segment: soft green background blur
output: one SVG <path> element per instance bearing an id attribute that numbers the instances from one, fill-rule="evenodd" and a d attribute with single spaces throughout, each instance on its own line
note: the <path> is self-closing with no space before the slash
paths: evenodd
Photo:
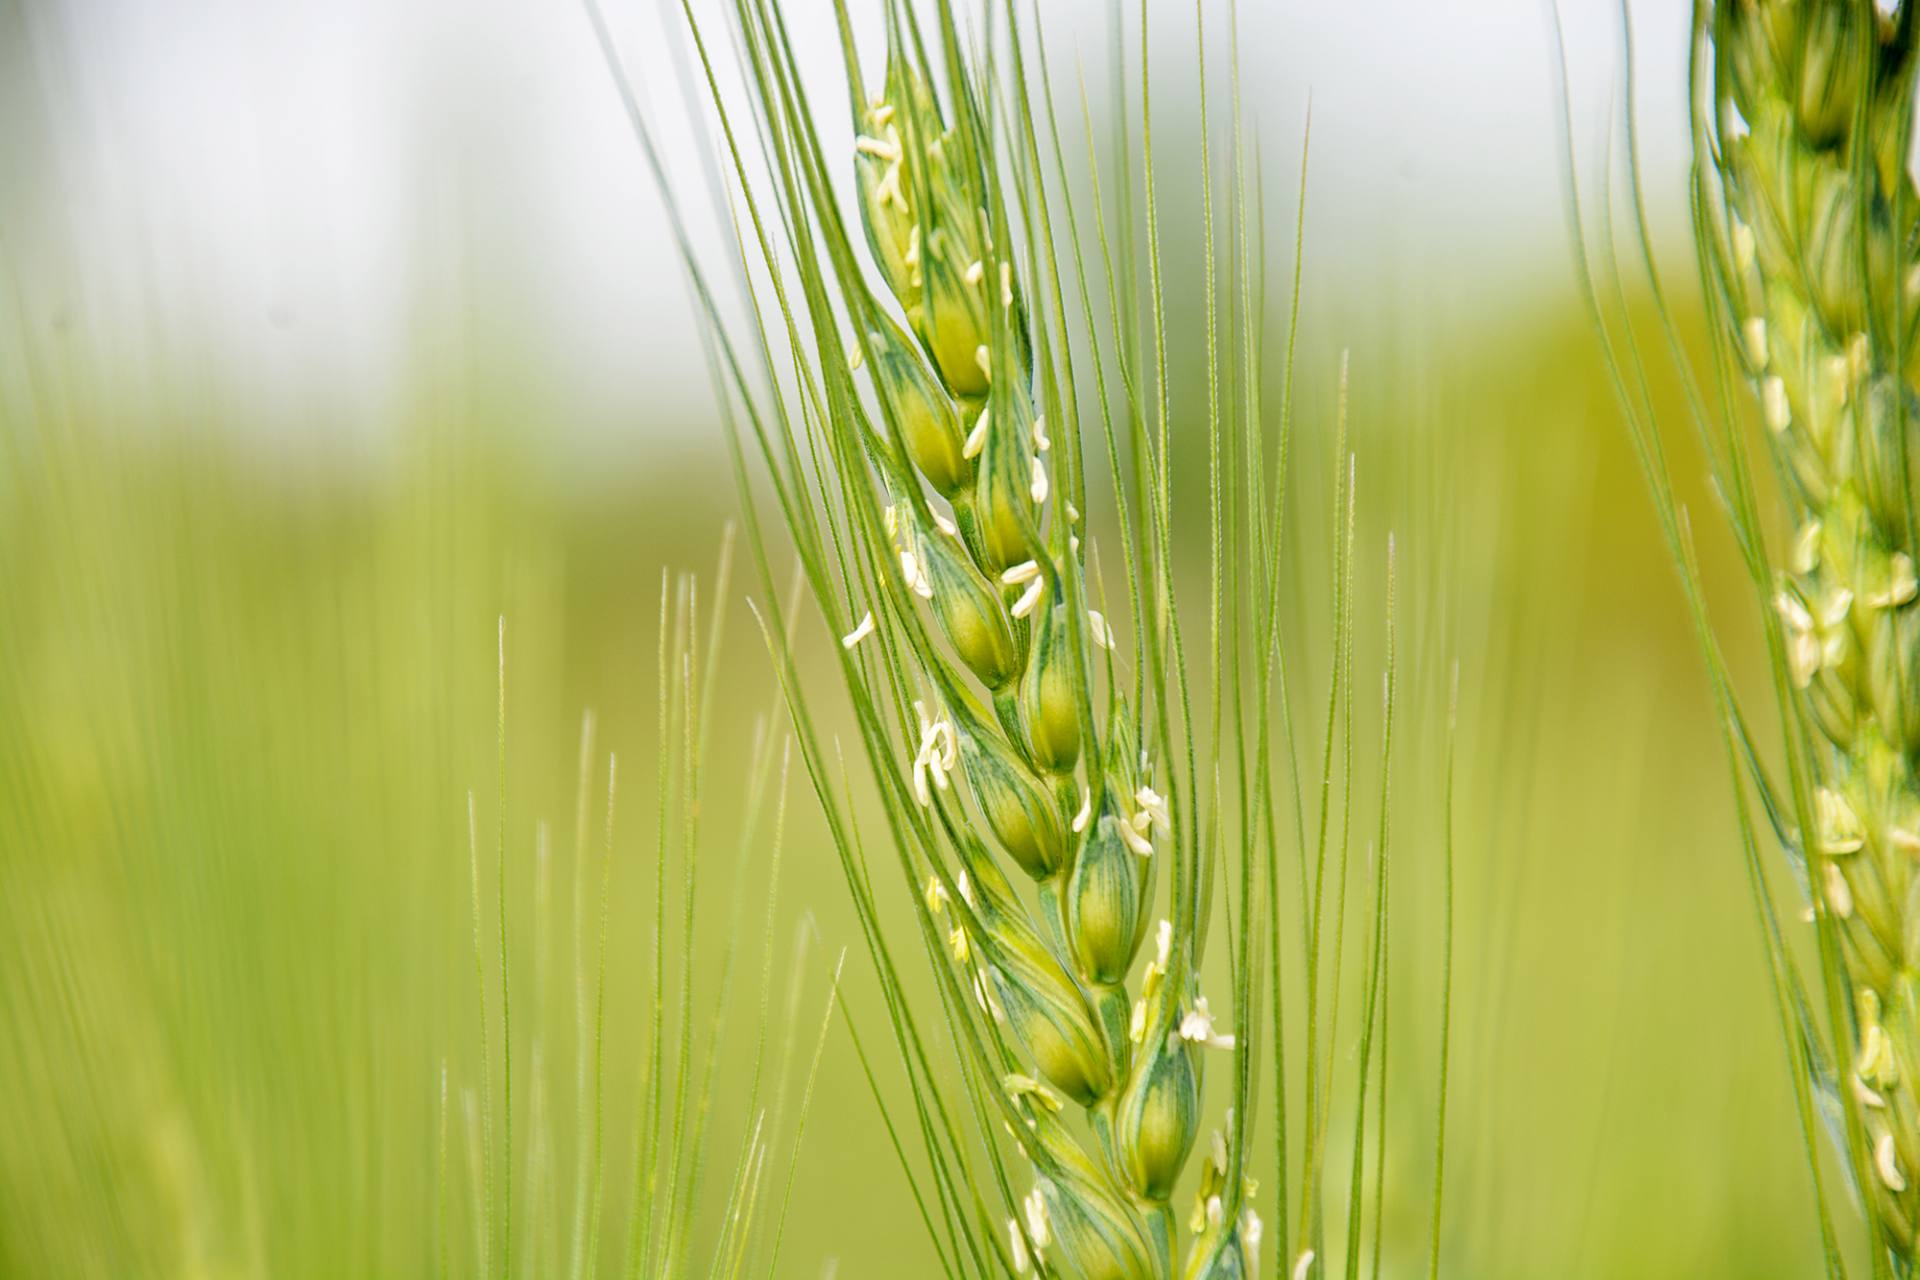
<path id="1" fill-rule="evenodd" d="M 735 501 L 695 360 L 669 385 L 589 395 L 519 290 L 539 262 L 494 262 L 484 214 L 454 218 L 472 237 L 391 328 L 372 331 L 389 377 L 373 407 L 315 374 L 277 398 L 234 370 L 255 357 L 176 319 L 194 275 L 168 260 L 131 297 L 89 295 L 81 262 L 29 252 L 83 197 L 47 195 L 69 26 L 0 4 L 11 119 L 0 189 L 20 231 L 0 246 L 0 955 L 0 1275 L 28 1277 L 418 1276 L 435 1265 L 441 1069 L 452 1080 L 454 1227 L 466 1231 L 461 1093 L 483 1079 L 472 953 L 466 796 L 476 794 L 485 917 L 492 926 L 496 621 L 505 617 L 508 670 L 505 819 L 518 1133 L 548 1134 L 550 1169 L 574 1162 L 574 809 L 582 712 L 597 714 L 588 868 L 601 840 L 608 751 L 621 760 L 609 911 L 608 1204 L 623 1207 L 653 942 L 655 651 L 661 573 L 710 569 Z M 1394 826 L 1399 852 L 1387 1266 L 1397 1276 L 1420 1263 L 1431 1165 L 1439 782 L 1448 673 L 1461 664 L 1458 968 L 1445 1274 L 1471 1277 L 1790 1276 L 1815 1265 L 1808 1184 L 1733 835 L 1725 765 L 1682 606 L 1563 262 L 1549 253 L 1461 294 L 1445 275 L 1314 253 L 1311 218 L 1289 638 L 1301 667 L 1296 712 L 1308 724 L 1325 665 L 1325 512 L 1338 352 L 1350 348 L 1367 591 L 1361 607 L 1363 706 L 1377 681 L 1384 537 L 1398 535 L 1406 715 Z M 745 755 L 775 692 L 736 577 L 709 757 L 698 944 L 687 953 L 703 1043 L 734 911 L 748 919 L 714 1107 L 717 1146 L 702 1239 L 717 1231 L 759 1009 L 757 967 L 770 849 L 757 839 L 734 880 Z M 782 1274 L 922 1275 L 930 1258 L 842 1026 L 834 1026 L 799 1161 Z M 776 1040 L 796 936 L 805 936 L 798 1057 L 810 1047 L 833 957 L 846 946 L 850 1007 L 879 1042 L 879 1009 L 832 855 L 796 777 L 774 925 Z M 685 314 L 670 259 L 654 253 L 633 286 L 660 315 Z M 1733 591 L 1717 601 L 1737 666 L 1750 659 L 1751 605 Z M 1177 195 L 1168 252 L 1191 269 L 1195 234 Z M 1701 517 L 1710 578 L 1729 582 L 1723 542 Z M 1684 448 L 1676 454 L 1694 510 L 1712 513 Z M 1294 190 L 1274 180 L 1269 221 L 1284 228 Z M 1198 315 L 1191 289 L 1173 298 L 1176 330 Z M 801 639 L 817 656 L 830 640 L 807 612 Z M 904 911 L 906 889 L 884 872 L 880 898 Z M 1550 150 L 1518 157 L 1551 187 Z"/>

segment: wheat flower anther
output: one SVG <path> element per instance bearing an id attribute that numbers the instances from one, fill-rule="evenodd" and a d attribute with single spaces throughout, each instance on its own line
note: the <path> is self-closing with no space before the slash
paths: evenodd
<path id="1" fill-rule="evenodd" d="M 1898 1193 L 1906 1190 L 1907 1182 L 1899 1166 L 1894 1135 L 1889 1131 L 1879 1137 L 1874 1149 L 1874 1165 L 1882 1183 L 1891 1191 Z"/>
<path id="2" fill-rule="evenodd" d="M 1045 593 L 1046 585 L 1044 579 L 1036 577 L 1030 581 L 1026 589 L 1009 611 L 1015 619 L 1027 617 L 1037 606 Z"/>
<path id="3" fill-rule="evenodd" d="M 899 564 L 902 577 L 910 591 L 923 599 L 932 599 L 933 590 L 924 565 L 919 556 L 910 550 L 903 549 L 899 553 Z"/>
<path id="4" fill-rule="evenodd" d="M 983 408 L 977 420 L 965 440 L 962 454 L 969 459 L 977 457 L 984 450 L 989 424 L 989 408 Z"/>
<path id="5" fill-rule="evenodd" d="M 875 617 L 871 610 L 867 610 L 854 629 L 840 638 L 843 649 L 851 650 L 864 639 L 874 633 L 876 629 Z"/>
<path id="6" fill-rule="evenodd" d="M 1090 608 L 1087 613 L 1091 628 L 1091 637 L 1094 643 L 1104 649 L 1111 651 L 1116 647 L 1116 638 L 1113 629 L 1101 612 Z"/>
<path id="7" fill-rule="evenodd" d="M 1820 562 L 1819 542 L 1823 527 L 1819 520 L 1811 519 L 1804 522 L 1795 538 L 1790 559 L 1790 566 L 1794 573 L 1803 577 L 1811 574 Z"/>
<path id="8" fill-rule="evenodd" d="M 1205 996 L 1200 996 L 1195 999 L 1193 1007 L 1184 1014 L 1177 1029 L 1180 1038 L 1191 1043 L 1217 1049 L 1230 1050 L 1235 1047 L 1235 1036 L 1231 1033 L 1216 1032 L 1214 1019 Z"/>
<path id="9" fill-rule="evenodd" d="M 1036 1257 L 1051 1243 L 1047 1210 L 1045 1200 L 1039 1188 L 1035 1187 L 1023 1201 L 1028 1234 Z"/>
<path id="10" fill-rule="evenodd" d="M 1821 852 L 1830 855 L 1846 854 L 1859 851 L 1864 845 L 1865 832 L 1857 813 L 1845 797 L 1836 791 L 1823 787 L 1817 792 L 1816 799 Z"/>
<path id="11" fill-rule="evenodd" d="M 1825 864 L 1825 891 L 1827 903 L 1835 915 L 1843 920 L 1850 917 L 1853 911 L 1853 895 L 1844 874 L 1835 862 L 1830 861 Z"/>
<path id="12" fill-rule="evenodd" d="M 1764 414 L 1767 425 L 1774 433 L 1783 433 L 1791 425 L 1792 419 L 1791 407 L 1784 379 L 1774 374 L 1764 381 L 1762 389 Z"/>

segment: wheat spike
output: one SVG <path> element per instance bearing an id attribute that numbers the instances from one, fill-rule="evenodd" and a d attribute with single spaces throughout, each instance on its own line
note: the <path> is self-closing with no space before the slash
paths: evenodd
<path id="1" fill-rule="evenodd" d="M 1800 844 L 1823 946 L 1849 1051 L 1838 1064 L 1853 1172 L 1896 1257 L 1912 1262 L 1920 1204 L 1920 1103 L 1913 1088 L 1920 1062 L 1920 1019 L 1915 983 L 1920 957 L 1920 683 L 1920 609 L 1914 608 L 1917 525 L 1908 456 L 1914 437 L 1920 208 L 1907 167 L 1913 101 L 1915 4 L 1903 2 L 1894 14 L 1844 0 L 1740 0 L 1714 6 L 1710 31 L 1714 68 L 1710 131 L 1703 158 L 1724 198 L 1701 248 L 1727 302 L 1728 337 L 1753 386 L 1793 523 L 1774 596 L 1792 702 L 1810 731 Z"/>

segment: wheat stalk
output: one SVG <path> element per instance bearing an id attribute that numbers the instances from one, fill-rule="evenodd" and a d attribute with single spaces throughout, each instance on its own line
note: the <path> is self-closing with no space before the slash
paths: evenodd
<path id="1" fill-rule="evenodd" d="M 755 346 L 741 346 L 702 265 L 646 116 L 620 80 L 706 326 L 727 439 L 763 590 L 757 607 L 878 980 L 913 1110 L 897 1123 L 847 1005 L 840 1006 L 944 1275 L 1104 1278 L 1252 1276 L 1263 1252 L 1298 1280 L 1333 1266 L 1323 1219 L 1352 816 L 1354 492 L 1341 403 L 1331 665 L 1318 842 L 1309 851 L 1294 773 L 1303 934 L 1281 940 L 1274 723 L 1293 753 L 1279 617 L 1292 366 L 1275 446 L 1260 413 L 1259 236 L 1253 228 L 1235 69 L 1232 239 L 1241 281 L 1222 344 L 1208 119 L 1205 6 L 1197 5 L 1206 332 L 1210 699 L 1197 710 L 1173 569 L 1170 364 L 1147 62 L 1155 39 L 1141 8 L 1139 122 L 1147 289 L 1130 250 L 1136 195 L 1123 165 L 1116 258 L 1094 163 L 1091 218 L 1077 218 L 1038 29 L 1005 0 L 982 6 L 966 40 L 951 0 L 933 0 L 926 29 L 912 4 L 885 0 L 887 64 L 877 89 L 865 82 L 846 5 L 836 3 L 853 145 L 827 145 L 777 2 L 730 0 L 726 21 L 747 92 L 732 103 L 700 17 L 682 5 L 729 173 L 713 204 L 734 216 L 739 296 Z M 751 468 L 757 464 L 830 631 L 886 827 L 870 847 L 838 752 L 826 745 L 786 623 Z M 1364 968 L 1344 1268 L 1358 1276 L 1374 1032 L 1385 1023 L 1387 859 L 1377 845 Z M 879 847 L 911 885 L 911 922 L 933 966 L 940 1019 L 925 1030 L 902 978 L 867 860 Z M 1259 1000 L 1272 963 L 1275 1230 L 1252 1209 Z M 1310 989 L 1302 1072 L 1308 1111 L 1297 1169 L 1289 1146 L 1280 967 L 1298 944 Z M 1112 483 L 1104 515 L 1116 526 L 1125 595 L 1110 603 L 1097 571 L 1080 415 L 1094 404 Z M 1216 913 L 1226 923 L 1232 993 L 1217 1009 L 1200 991 L 1199 973 Z M 1197 1161 L 1209 1053 L 1232 1053 L 1224 1123 Z M 1238 429 L 1222 384 L 1239 376 Z M 1095 312 L 1093 278 L 1105 278 L 1107 315 Z M 1339 787 L 1332 766 L 1339 737 L 1348 743 Z M 1066 208 L 1057 247 L 1050 190 Z M 1394 716 L 1389 641 L 1385 721 Z M 1380 1179 L 1384 1131 L 1370 1156 Z"/>
<path id="2" fill-rule="evenodd" d="M 1915 371 L 1916 203 L 1907 161 L 1914 82 L 1914 4 L 1885 17 L 1873 5 L 1742 0 L 1715 6 L 1711 31 L 1714 72 L 1711 161 L 1725 204 L 1702 248 L 1724 290 L 1731 341 L 1757 394 L 1793 530 L 1774 594 L 1792 703 L 1805 734 L 1804 775 L 1795 770 L 1799 835 L 1831 988 L 1837 995 L 1847 1141 L 1856 1175 L 1896 1257 L 1912 1261 L 1920 1212 L 1920 1016 L 1914 984 L 1920 953 L 1920 773 L 1920 609 L 1915 609 L 1916 524 L 1907 453 Z"/>
<path id="3" fill-rule="evenodd" d="M 504 929 L 495 955 L 486 955 L 482 840 L 475 794 L 467 793 L 468 868 L 479 1054 L 477 1085 L 463 1081 L 461 1066 L 442 1060 L 438 1088 L 437 1274 L 662 1277 L 687 1275 L 696 1265 L 718 1278 L 778 1267 L 790 1200 L 845 954 L 836 959 L 818 1028 L 800 1019 L 815 931 L 809 916 L 796 927 L 783 1012 L 775 1013 L 773 970 L 791 746 L 775 728 L 777 704 L 756 720 L 750 745 L 735 762 L 740 823 L 730 882 L 742 882 L 750 853 L 767 859 L 757 1029 L 750 1050 L 729 1036 L 750 894 L 733 894 L 718 947 L 717 982 L 703 1020 L 684 959 L 676 969 L 669 946 L 692 956 L 705 944 L 705 922 L 694 901 L 704 862 L 720 853 L 701 821 L 706 757 L 734 545 L 731 528 L 722 543 L 712 613 L 701 618 L 697 576 L 661 574 L 658 626 L 653 890 L 657 941 L 646 1000 L 653 1014 L 636 1074 L 627 1206 L 610 1205 L 607 1094 L 618 1073 L 609 1071 L 606 1037 L 611 1000 L 608 965 L 611 881 L 616 851 L 617 758 L 606 753 L 604 824 L 596 857 L 589 806 L 598 770 L 593 713 L 583 715 L 578 757 L 570 921 L 554 937 L 551 912 L 552 863 L 545 822 L 535 828 L 531 946 L 511 949 Z M 576 1166 L 569 1188 L 551 1159 L 564 1136 L 549 1101 L 548 1044 L 537 998 L 532 1033 L 506 1013 L 510 962 L 532 961 L 535 997 L 548 988 L 549 967 L 562 950 L 572 959 Z M 724 1189 L 716 1189 L 708 1166 L 721 1150 L 714 1122 L 722 1061 L 748 1066 L 739 1140 Z M 508 623 L 502 616 L 498 637 L 496 831 L 506 831 Z M 531 1067 L 528 1141 L 523 1149 L 506 1147 L 508 1058 L 518 1053 Z M 450 1106 L 456 1087 L 464 1118 L 467 1190 L 461 1197 L 449 1182 Z M 810 1048 L 798 1102 L 790 1099 L 796 1049 Z M 471 1217 L 471 1245 L 456 1247 L 455 1211 Z M 678 984 L 682 1002 L 671 1027 L 663 1020 L 671 989 Z M 512 843 L 498 836 L 491 856 L 505 863 L 517 857 Z M 494 884 L 516 880 L 503 864 L 494 871 Z M 497 1102 L 489 1083 L 496 1069 L 503 1083 Z M 497 909 L 504 917 L 516 901 L 509 891 Z M 774 1165 L 786 1144 L 784 1175 Z M 718 1209 L 718 1230 L 704 1216 Z"/>
<path id="4" fill-rule="evenodd" d="M 1623 109 L 1635 237 L 1664 335 L 1749 580 L 1765 608 L 1771 674 L 1783 723 L 1787 776 L 1784 787 L 1766 769 L 1711 623 L 1687 514 L 1676 495 L 1642 357 L 1620 293 L 1609 220 L 1599 244 L 1615 291 L 1616 318 L 1603 306 L 1588 257 L 1577 175 L 1567 168 L 1578 277 L 1693 617 L 1721 716 L 1746 865 L 1792 1077 L 1828 1276 L 1845 1276 L 1816 1141 L 1820 1115 L 1836 1126 L 1851 1185 L 1867 1205 L 1874 1275 L 1910 1272 L 1920 1211 L 1920 1116 L 1913 1087 L 1920 1050 L 1913 968 L 1920 955 L 1920 775 L 1920 698 L 1910 686 L 1920 645 L 1915 575 L 1916 511 L 1908 461 L 1920 279 L 1915 190 L 1907 169 L 1914 95 L 1916 7 L 1831 0 L 1696 0 L 1692 68 L 1694 238 L 1716 335 L 1716 370 L 1739 369 L 1755 391 L 1788 527 L 1773 529 L 1763 510 L 1735 413 L 1713 411 L 1691 371 L 1656 268 L 1639 179 L 1630 24 Z M 1817 942 L 1819 999 L 1811 998 L 1767 888 L 1749 789 L 1772 825 L 1806 899 Z M 1561 42 L 1562 118 L 1570 162 L 1572 125 Z"/>
<path id="5" fill-rule="evenodd" d="M 1169 784 L 1137 743 L 1138 723 L 1111 679 L 1104 714 L 1096 718 L 1096 651 L 1113 649 L 1112 625 L 1090 607 L 1075 460 L 1058 467 L 1035 387 L 1034 352 L 1006 215 L 985 177 L 979 109 L 964 78 L 948 112 L 935 99 L 932 67 L 908 54 L 905 11 L 889 9 L 887 70 L 880 94 L 865 92 L 842 6 L 862 217 L 873 262 L 919 341 L 918 347 L 872 302 L 852 294 L 853 362 L 867 367 L 885 433 L 841 484 L 873 494 L 893 576 L 876 580 L 888 626 L 906 630 L 919 671 L 912 796 L 956 856 L 929 859 L 928 914 L 952 919 L 953 960 L 1039 1076 L 1029 1076 L 1004 1052 L 992 1060 L 1021 1126 L 1036 1182 L 1007 1231 L 1011 1264 L 1091 1277 L 1172 1274 L 1179 1228 L 1169 1202 L 1198 1134 L 1203 1049 L 1233 1047 L 1198 990 L 1193 932 L 1164 919 L 1136 995 L 1127 979 L 1148 929 L 1155 866 L 1175 847 Z M 1228 1164 L 1222 1139 L 1192 1223 L 1216 1253 L 1258 1244 L 1259 1220 L 1250 1208 L 1228 1221 L 1221 1192 Z M 1014 892 L 982 834 L 1038 888 L 1032 905 Z M 1082 1109 L 1095 1145 L 1090 1151 L 1059 1118 L 1066 1100 Z M 871 610 L 842 640 L 850 648 L 876 625 Z"/>

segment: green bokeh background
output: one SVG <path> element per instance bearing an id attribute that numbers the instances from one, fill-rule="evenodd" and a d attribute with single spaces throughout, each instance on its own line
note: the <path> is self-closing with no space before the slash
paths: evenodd
<path id="1" fill-rule="evenodd" d="M 589 873 L 601 841 L 608 752 L 622 761 L 609 900 L 607 1118 L 610 1213 L 624 1205 L 653 946 L 655 668 L 662 573 L 710 572 L 735 500 L 712 420 L 604 423 L 605 455 L 583 469 L 541 427 L 582 409 L 499 332 L 419 361 L 378 457 L 339 459 L 317 433 L 263 443 L 197 352 L 160 342 L 136 368 L 25 298 L 4 323 L 0 358 L 0 1275 L 30 1277 L 422 1276 L 436 1265 L 440 1078 L 453 1083 L 453 1227 L 470 1238 L 461 1091 L 499 1077 L 498 989 L 488 988 L 492 1062 L 482 1061 L 472 956 L 467 797 L 475 795 L 488 965 L 495 962 L 492 834 L 504 808 L 519 1161 L 536 1133 L 559 1170 L 574 1161 L 573 821 L 582 712 L 596 715 Z M 1397 535 L 1406 726 L 1393 823 L 1399 853 L 1386 1266 L 1412 1275 L 1422 1262 L 1431 1165 L 1443 719 L 1451 667 L 1461 666 L 1457 1005 L 1444 1274 L 1485 1278 L 1791 1276 L 1817 1265 L 1809 1186 L 1732 824 L 1725 760 L 1679 595 L 1578 302 L 1552 279 L 1464 323 L 1419 296 L 1342 301 L 1333 282 L 1310 294 L 1302 352 L 1289 632 L 1304 730 L 1326 674 L 1325 569 L 1337 353 L 1350 348 L 1361 507 L 1363 708 L 1379 676 L 1384 539 Z M 736 910 L 743 983 L 724 1025 L 702 1241 L 718 1232 L 750 1064 L 770 841 L 753 839 L 735 879 L 745 760 L 762 717 L 779 724 L 770 667 L 742 600 L 759 589 L 743 566 L 734 583 L 708 758 L 697 939 L 684 954 L 704 1046 Z M 833 1024 L 798 1162 L 781 1275 L 924 1276 L 931 1259 L 843 1026 Z M 842 948 L 849 1008 L 881 1046 L 879 1007 L 832 852 L 795 777 L 774 918 L 776 1043 L 797 937 L 805 937 L 798 1031 L 803 1063 Z M 1686 448 L 1675 451 L 1736 669 L 1752 670 L 1754 622 Z M 1199 382 L 1178 372 L 1186 487 L 1176 514 L 1191 549 L 1202 534 Z M 495 633 L 506 619 L 506 792 L 495 786 Z M 836 715 L 824 627 L 803 609 L 800 634 Z M 1681 439 L 1678 390 L 1656 365 L 1655 395 Z M 908 888 L 883 868 L 880 898 L 904 913 Z M 554 1221 L 552 1203 L 526 1203 L 522 1220 Z M 467 333 L 455 313 L 424 322 Z"/>

